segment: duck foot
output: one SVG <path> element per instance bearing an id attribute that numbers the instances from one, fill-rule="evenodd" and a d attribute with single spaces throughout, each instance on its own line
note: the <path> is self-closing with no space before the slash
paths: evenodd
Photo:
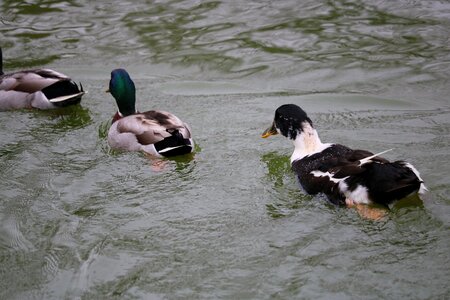
<path id="1" fill-rule="evenodd" d="M 345 201 L 346 206 L 350 208 L 355 206 L 355 202 L 351 199 L 350 198 L 346 198 Z"/>
<path id="2" fill-rule="evenodd" d="M 168 162 L 168 161 L 159 157 L 146 153 L 145 152 L 146 157 L 150 160 L 150 167 L 152 171 L 156 172 L 160 172 L 165 170 L 167 166 Z"/>
<path id="3" fill-rule="evenodd" d="M 356 203 L 352 199 L 346 198 L 345 201 L 347 207 L 351 208 L 355 208 L 360 216 L 366 219 L 376 221 L 380 221 L 386 217 L 388 213 L 388 210 L 377 207 L 374 207 L 369 205 Z"/>

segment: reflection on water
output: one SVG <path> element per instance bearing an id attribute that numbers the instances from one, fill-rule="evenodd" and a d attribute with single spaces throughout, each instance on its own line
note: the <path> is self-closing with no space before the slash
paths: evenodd
<path id="1" fill-rule="evenodd" d="M 277 218 L 294 215 L 298 210 L 311 205 L 315 205 L 314 201 L 318 201 L 319 197 L 314 198 L 302 191 L 295 175 L 292 171 L 290 162 L 289 155 L 281 155 L 274 152 L 263 154 L 261 161 L 266 164 L 267 170 L 267 177 L 265 180 L 266 191 L 273 194 L 274 196 L 273 202 L 266 204 L 267 212 L 272 218 Z M 321 204 L 326 204 L 325 198 L 323 197 L 324 202 Z"/>
<path id="2" fill-rule="evenodd" d="M 268 180 L 274 184 L 274 188 L 278 188 L 284 185 L 283 181 L 285 174 L 291 172 L 291 167 L 290 163 L 289 156 L 285 155 L 281 155 L 277 153 L 271 152 L 273 153 L 267 153 L 262 156 L 262 161 L 267 165 L 268 173 Z"/>
<path id="3" fill-rule="evenodd" d="M 64 131 L 77 129 L 82 128 L 92 123 L 91 112 L 86 108 L 81 105 L 77 105 L 68 107 L 54 110 L 39 111 L 35 110 L 33 113 L 35 117 L 46 116 L 51 120 L 57 121 L 55 122 L 57 123 L 49 124 L 47 128 L 41 128 L 41 130 L 48 130 L 52 132 Z"/>
<path id="4" fill-rule="evenodd" d="M 192 0 L 107 2 L 80 0 L 58 1 L 5 1 L 0 2 L 0 33 L 6 71 L 44 66 L 58 70 L 83 83 L 88 93 L 79 106 L 46 112 L 23 110 L 0 113 L 0 299 L 128 298 L 213 299 L 321 298 L 438 299 L 449 295 L 448 235 L 450 183 L 448 177 L 450 118 L 449 102 L 450 50 L 449 3 L 441 1 L 292 1 L 198 1 Z M 288 164 L 292 146 L 281 138 L 266 140 L 259 138 L 279 104 L 296 103 L 310 113 L 323 140 L 378 152 L 395 147 L 387 158 L 410 160 L 420 171 L 431 191 L 422 203 L 396 204 L 384 222 L 365 221 L 355 211 L 331 206 L 324 197 L 303 194 Z M 112 151 L 105 140 L 116 105 L 104 92 L 112 68 L 125 67 L 135 76 L 139 108 L 169 110 L 190 123 L 196 143 L 196 155 L 163 160 L 164 169 L 153 170 L 151 161 L 143 154 Z"/>

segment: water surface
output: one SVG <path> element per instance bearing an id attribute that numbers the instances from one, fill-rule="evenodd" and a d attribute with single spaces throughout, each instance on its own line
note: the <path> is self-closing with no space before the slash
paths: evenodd
<path id="1" fill-rule="evenodd" d="M 449 178 L 450 90 L 450 5 L 443 1 L 183 1 L 123 1 L 114 4 L 104 1 L 3 1 L 0 5 L 0 33 L 6 71 L 45 66 L 67 73 L 89 91 L 80 106 L 51 112 L 27 111 L 0 112 L 0 299 L 218 299 L 445 299 L 450 293 L 447 280 L 450 276 L 449 247 L 450 182 Z M 382 222 L 367 221 L 351 209 L 335 208 L 321 196 L 311 197 L 301 192 L 288 164 L 293 145 L 280 136 L 263 140 L 259 136 L 272 120 L 275 108 L 284 103 L 297 103 L 309 113 L 323 141 L 340 143 L 377 152 L 395 148 L 385 156 L 390 159 L 407 159 L 419 169 L 430 191 L 421 202 L 397 204 Z M 139 110 L 162 109 L 175 113 L 191 125 L 198 146 L 196 156 L 167 160 L 164 169 L 158 172 L 143 154 L 110 151 L 105 138 L 108 123 L 116 108 L 112 97 L 105 93 L 112 68 L 127 67 L 136 84 Z"/>

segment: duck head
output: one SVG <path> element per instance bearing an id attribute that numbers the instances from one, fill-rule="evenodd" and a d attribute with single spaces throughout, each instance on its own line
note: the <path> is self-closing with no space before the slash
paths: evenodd
<path id="1" fill-rule="evenodd" d="M 111 72 L 111 78 L 109 84 L 109 88 L 106 92 L 110 92 L 115 99 L 117 104 L 120 115 L 124 117 L 136 113 L 135 104 L 135 96 L 136 92 L 134 83 L 130 77 L 127 71 L 123 69 L 116 69 Z"/>
<path id="2" fill-rule="evenodd" d="M 317 132 L 313 127 L 312 122 L 307 115 L 299 106 L 292 104 L 287 104 L 279 107 L 276 111 L 274 120 L 271 126 L 263 132 L 262 137 L 265 138 L 279 133 L 291 140 L 294 145 L 294 151 L 291 157 L 291 163 L 304 157 L 321 151 L 330 146 L 332 144 L 323 144 L 320 139 Z"/>
<path id="3" fill-rule="evenodd" d="M 261 138 L 266 138 L 270 136 L 275 135 L 279 133 L 288 138 L 294 140 L 308 128 L 309 129 L 313 128 L 312 122 L 307 115 L 305 111 L 298 106 L 294 104 L 286 104 L 281 106 L 276 110 L 274 120 L 271 126 L 264 131 Z"/>

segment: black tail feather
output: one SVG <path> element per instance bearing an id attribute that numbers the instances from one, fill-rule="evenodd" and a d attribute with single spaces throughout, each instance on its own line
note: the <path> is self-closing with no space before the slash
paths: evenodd
<path id="1" fill-rule="evenodd" d="M 49 100 L 59 97 L 63 96 L 74 95 L 83 92 L 82 86 L 80 91 L 76 83 L 70 80 L 61 80 L 41 90 Z M 63 107 L 71 105 L 78 104 L 81 100 L 82 95 L 79 95 L 60 102 L 54 102 L 53 104 L 59 107 Z"/>
<path id="2" fill-rule="evenodd" d="M 179 131 L 173 131 L 171 136 L 161 141 L 154 144 L 156 150 L 162 155 L 167 157 L 187 154 L 192 152 L 192 145 L 189 139 L 185 139 Z"/>

